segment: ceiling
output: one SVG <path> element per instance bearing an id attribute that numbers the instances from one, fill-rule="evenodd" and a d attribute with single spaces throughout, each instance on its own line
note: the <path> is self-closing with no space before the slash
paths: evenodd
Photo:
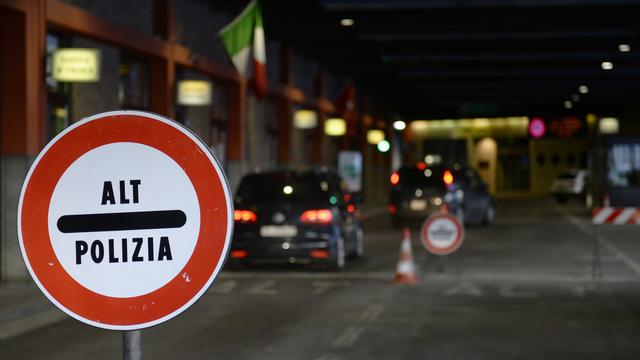
<path id="1" fill-rule="evenodd" d="M 321 0 L 293 2 L 272 0 L 263 0 L 265 31 L 323 61 L 336 70 L 354 78 L 357 84 L 375 94 L 376 101 L 382 102 L 408 119 L 481 116 L 522 115 L 561 113 L 612 112 L 636 106 L 640 96 L 640 0 L 399 0 L 393 1 L 371 0 Z M 613 69 L 606 71 L 601 68 L 603 60 L 613 62 Z M 353 19 L 353 26 L 343 27 L 339 21 L 345 18 Z M 619 44 L 631 45 L 631 52 L 620 52 Z M 580 85 L 588 85 L 588 94 L 579 94 Z M 572 109 L 565 109 L 565 101 L 571 101 Z"/>

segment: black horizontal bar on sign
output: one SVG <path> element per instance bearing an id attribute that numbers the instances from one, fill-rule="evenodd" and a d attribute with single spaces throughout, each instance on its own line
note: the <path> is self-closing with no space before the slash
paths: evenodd
<path id="1" fill-rule="evenodd" d="M 186 214 L 180 210 L 163 210 L 161 211 L 127 212 L 113 213 L 70 215 L 65 215 L 59 218 L 57 222 L 58 229 L 63 233 L 97 232 L 104 231 L 114 231 L 137 230 L 154 229 L 177 228 L 182 227 L 186 222 Z"/>

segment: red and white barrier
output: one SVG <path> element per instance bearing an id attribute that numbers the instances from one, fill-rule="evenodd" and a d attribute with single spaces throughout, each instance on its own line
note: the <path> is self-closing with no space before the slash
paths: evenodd
<path id="1" fill-rule="evenodd" d="M 592 218 L 592 223 L 595 225 L 609 224 L 616 225 L 626 225 L 631 224 L 640 225 L 640 208 L 630 207 L 621 208 L 607 207 L 599 207 L 593 209 Z"/>

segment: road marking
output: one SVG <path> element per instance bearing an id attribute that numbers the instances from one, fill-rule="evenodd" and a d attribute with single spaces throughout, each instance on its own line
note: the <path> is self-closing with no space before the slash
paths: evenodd
<path id="1" fill-rule="evenodd" d="M 467 295 L 471 296 L 478 297 L 482 296 L 482 290 L 471 282 L 462 282 L 464 283 L 457 284 L 450 288 L 445 291 L 444 294 L 446 296 L 463 295 Z"/>
<path id="2" fill-rule="evenodd" d="M 335 287 L 342 286 L 346 286 L 350 285 L 350 281 L 342 281 L 338 282 L 334 281 L 314 281 L 312 285 L 313 289 L 313 294 L 316 295 L 324 293 L 329 289 Z"/>
<path id="3" fill-rule="evenodd" d="M 340 360 L 341 358 L 340 356 L 333 354 L 323 354 L 322 356 L 316 359 L 317 360 Z"/>
<path id="4" fill-rule="evenodd" d="M 364 323 L 370 323 L 375 321 L 382 313 L 385 309 L 387 307 L 381 304 L 370 304 L 360 318 L 360 321 Z"/>
<path id="5" fill-rule="evenodd" d="M 268 280 L 259 283 L 250 288 L 247 292 L 247 293 L 257 295 L 262 295 L 273 296 L 278 294 L 278 290 L 272 287 L 276 284 L 275 280 Z"/>
<path id="6" fill-rule="evenodd" d="M 210 288 L 208 292 L 211 293 L 225 294 L 229 294 L 235 289 L 237 285 L 237 281 L 235 280 L 226 280 L 218 282 L 215 285 Z"/>
<path id="7" fill-rule="evenodd" d="M 612 243 L 605 237 L 601 235 L 600 238 L 602 245 L 610 252 L 616 256 L 626 265 L 640 277 L 640 263 L 639 263 L 630 257 L 622 250 L 618 247 Z M 593 226 L 588 225 L 581 221 L 576 217 L 561 207 L 557 206 L 557 207 L 562 214 L 569 219 L 571 223 L 587 235 L 592 238 L 594 237 L 594 231 Z"/>
<path id="8" fill-rule="evenodd" d="M 345 331 L 331 344 L 335 347 L 348 347 L 355 343 L 366 328 L 362 327 L 350 326 L 345 329 Z"/>
<path id="9" fill-rule="evenodd" d="M 507 285 L 501 286 L 499 290 L 499 296 L 507 298 L 538 298 L 539 296 L 537 293 L 528 291 L 516 290 L 514 285 L 508 284 Z"/>

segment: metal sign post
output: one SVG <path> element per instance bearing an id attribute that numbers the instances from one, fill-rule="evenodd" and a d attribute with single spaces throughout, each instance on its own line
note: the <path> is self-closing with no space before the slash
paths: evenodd
<path id="1" fill-rule="evenodd" d="M 132 331 L 123 331 L 123 360 L 142 360 L 141 334 L 141 330 L 134 330 Z"/>

